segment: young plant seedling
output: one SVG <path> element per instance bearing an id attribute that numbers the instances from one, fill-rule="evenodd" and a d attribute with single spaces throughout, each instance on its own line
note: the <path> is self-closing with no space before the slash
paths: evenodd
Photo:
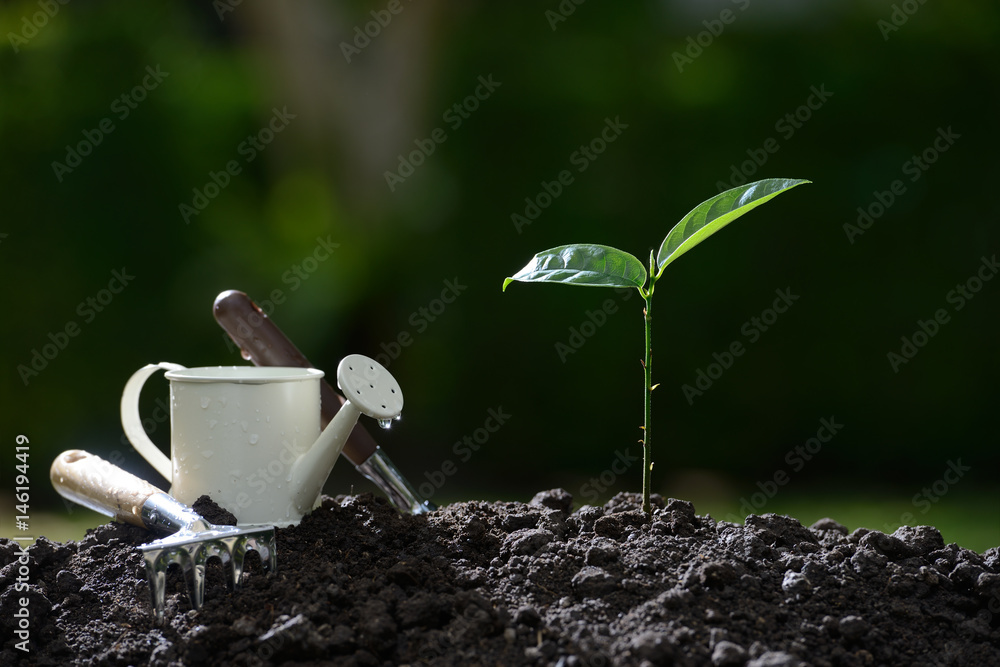
<path id="1" fill-rule="evenodd" d="M 636 287 L 645 302 L 644 314 L 645 326 L 644 392 L 643 461 L 643 511 L 650 514 L 651 434 L 651 395 L 657 385 L 652 385 L 652 301 L 655 285 L 668 265 L 737 218 L 785 191 L 810 181 L 799 179 L 766 179 L 725 191 L 700 204 L 683 217 L 668 233 L 655 256 L 651 249 L 648 275 L 642 262 L 633 255 L 612 247 L 594 244 L 578 244 L 564 245 L 537 253 L 527 265 L 514 275 L 504 280 L 503 291 L 512 282 L 549 282 L 581 286 L 612 287 Z"/>

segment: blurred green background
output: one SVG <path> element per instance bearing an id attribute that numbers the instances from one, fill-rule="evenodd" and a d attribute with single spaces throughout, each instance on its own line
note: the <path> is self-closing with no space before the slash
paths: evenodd
<path id="1" fill-rule="evenodd" d="M 241 289 L 260 302 L 277 297 L 271 316 L 316 365 L 331 374 L 347 352 L 381 355 L 407 395 L 402 422 L 375 436 L 410 480 L 436 503 L 475 498 L 528 499 L 536 490 L 564 486 L 581 504 L 640 489 L 641 464 L 621 462 L 640 452 L 642 321 L 640 300 L 605 290 L 515 284 L 502 295 L 500 284 L 544 248 L 580 241 L 614 245 L 643 258 L 691 207 L 746 178 L 797 177 L 815 182 L 775 199 L 671 266 L 657 290 L 654 330 L 654 492 L 693 500 L 699 512 L 742 521 L 745 507 L 890 531 L 901 523 L 937 525 L 949 540 L 980 551 L 1000 543 L 997 328 L 1000 281 L 986 281 L 960 305 L 956 294 L 1000 249 L 996 120 L 1000 101 L 1000 8 L 993 3 L 689 1 L 623 3 L 347 2 L 237 3 L 70 3 L 6 2 L 0 9 L 0 180 L 3 190 L 0 257 L 4 280 L 2 535 L 13 535 L 14 437 L 30 437 L 32 529 L 60 536 L 65 521 L 92 525 L 97 516 L 61 503 L 46 478 L 51 459 L 62 449 L 86 448 L 162 484 L 124 440 L 117 410 L 124 382 L 143 363 L 166 360 L 190 366 L 243 363 L 211 316 L 212 301 L 224 289 Z M 690 402 L 682 390 L 737 340 L 747 351 Z M 949 317 L 910 361 L 894 369 L 888 358 L 941 308 Z M 511 416 L 477 451 L 454 446 L 483 427 L 491 408 Z M 373 488 L 343 461 L 327 483 L 330 494 Z M 823 418 L 844 426 L 807 461 L 793 452 L 815 436 Z M 785 288 L 799 298 L 764 331 L 754 323 Z M 610 120 L 620 131 L 598 156 L 580 157 Z M 574 179 L 553 200 L 538 196 L 565 169 Z M 143 395 L 150 415 L 168 383 L 156 378 Z M 608 298 L 616 306 L 600 327 L 584 325 Z M 107 290 L 115 271 L 135 277 L 116 295 Z M 448 282 L 463 286 L 453 304 L 437 302 Z M 530 205 L 544 206 L 530 225 L 514 224 Z M 857 234 L 858 207 L 873 213 L 873 223 Z M 150 437 L 166 446 L 169 426 L 160 422 Z M 556 346 L 584 340 L 561 359 Z M 319 240 L 339 245 L 326 259 Z M 969 469 L 945 476 L 951 462 Z"/>

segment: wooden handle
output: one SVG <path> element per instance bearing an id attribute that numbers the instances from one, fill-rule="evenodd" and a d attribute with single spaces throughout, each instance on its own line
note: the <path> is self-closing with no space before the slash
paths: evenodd
<path id="1" fill-rule="evenodd" d="M 145 527 L 141 515 L 141 509 L 145 501 L 152 495 L 164 491 L 94 455 L 82 450 L 68 450 L 59 455 L 53 462 L 50 471 L 50 479 L 57 492 L 66 498 L 100 513 L 140 527 Z"/>

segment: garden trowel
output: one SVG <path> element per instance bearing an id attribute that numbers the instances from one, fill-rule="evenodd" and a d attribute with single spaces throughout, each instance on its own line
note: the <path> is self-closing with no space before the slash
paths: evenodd
<path id="1" fill-rule="evenodd" d="M 244 358 L 259 366 L 314 367 L 288 338 L 246 294 L 240 291 L 229 290 L 219 294 L 214 303 L 213 313 L 217 321 L 239 347 Z M 418 514 L 437 509 L 434 504 L 420 497 L 366 430 L 358 423 L 351 433 L 342 452 L 355 466 L 359 472 L 373 482 L 382 490 L 397 509 Z M 346 400 L 323 379 L 321 383 L 321 427 L 325 428 Z"/>

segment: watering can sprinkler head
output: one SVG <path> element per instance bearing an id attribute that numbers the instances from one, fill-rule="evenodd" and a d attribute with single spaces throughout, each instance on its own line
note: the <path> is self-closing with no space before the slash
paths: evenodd
<path id="1" fill-rule="evenodd" d="M 299 514 L 305 514 L 316 506 L 324 484 L 362 413 L 376 419 L 383 428 L 399 417 L 403 406 L 403 397 L 399 385 L 390 373 L 377 362 L 363 355 L 353 354 L 344 358 L 339 365 L 337 373 L 338 385 L 344 394 L 346 401 L 307 452 L 300 457 L 292 467 L 290 485 L 296 492 L 294 503 Z"/>
<path id="2" fill-rule="evenodd" d="M 387 370 L 377 362 L 363 355 L 353 354 L 343 358 L 338 367 L 337 374 L 338 385 L 348 402 L 362 413 L 377 420 L 384 429 L 387 422 L 400 417 L 403 405 L 402 393 L 397 382 Z"/>

